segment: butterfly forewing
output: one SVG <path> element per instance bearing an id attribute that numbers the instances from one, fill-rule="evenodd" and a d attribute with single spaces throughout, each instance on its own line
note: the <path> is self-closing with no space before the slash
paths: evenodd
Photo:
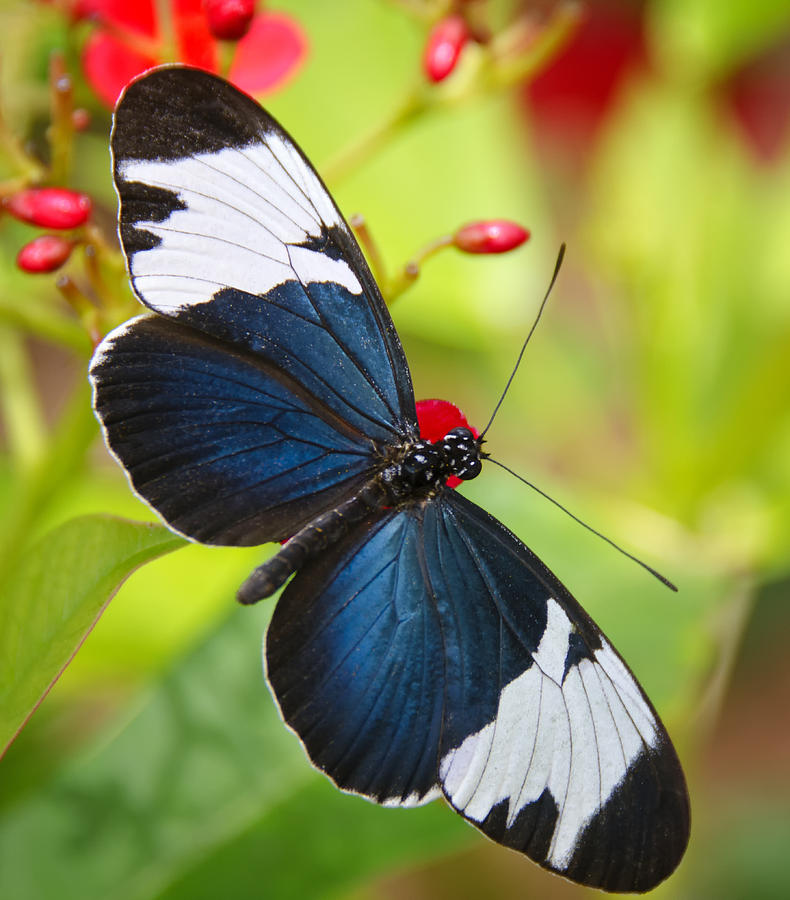
<path id="1" fill-rule="evenodd" d="M 206 543 L 252 545 L 290 537 L 317 514 L 349 496 L 369 478 L 373 448 L 371 440 L 344 423 L 259 356 L 210 337 L 206 334 L 164 317 L 144 315 L 118 328 L 106 338 L 90 365 L 95 391 L 94 404 L 103 425 L 108 446 L 126 469 L 134 489 L 179 533 Z"/>
<path id="2" fill-rule="evenodd" d="M 134 290 L 146 306 L 217 338 L 246 348 L 280 368 L 342 418 L 374 439 L 386 440 L 415 431 L 414 402 L 408 368 L 392 322 L 358 246 L 317 174 L 282 128 L 251 99 L 220 78 L 199 70 L 171 67 L 157 70 L 128 86 L 116 110 L 112 138 L 115 183 L 121 200 L 120 233 Z"/>
<path id="3" fill-rule="evenodd" d="M 448 491 L 435 500 L 380 514 L 298 573 L 282 595 L 266 637 L 267 673 L 285 720 L 299 734 L 313 762 L 342 787 L 390 804 L 410 805 L 431 797 L 439 784 L 451 806 L 493 839 L 528 855 L 543 866 L 577 881 L 615 891 L 645 891 L 667 876 L 678 863 L 688 837 L 688 803 L 682 772 L 662 723 L 625 664 L 556 577 L 512 534 L 468 500 Z"/>
<path id="4" fill-rule="evenodd" d="M 112 140 L 115 180 L 121 203 L 119 229 L 132 283 L 141 301 L 163 317 L 131 321 L 110 334 L 98 348 L 91 366 L 95 405 L 109 446 L 126 470 L 137 492 L 183 535 L 210 543 L 253 544 L 289 537 L 319 513 L 350 497 L 381 464 L 380 447 L 416 434 L 413 392 L 400 342 L 361 252 L 318 176 L 284 131 L 251 99 L 217 77 L 198 70 L 169 67 L 152 72 L 127 87 L 116 112 Z"/>

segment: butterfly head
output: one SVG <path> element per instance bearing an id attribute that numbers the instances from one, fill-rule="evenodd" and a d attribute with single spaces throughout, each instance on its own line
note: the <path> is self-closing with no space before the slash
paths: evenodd
<path id="1" fill-rule="evenodd" d="M 480 474 L 482 468 L 480 443 L 471 430 L 465 427 L 458 427 L 451 430 L 439 443 L 445 463 L 451 474 L 462 480 L 470 480 Z"/>

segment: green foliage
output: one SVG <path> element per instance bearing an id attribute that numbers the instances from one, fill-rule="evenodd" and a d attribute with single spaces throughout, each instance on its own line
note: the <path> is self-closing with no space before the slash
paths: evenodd
<path id="1" fill-rule="evenodd" d="M 136 523 L 105 516 L 75 518 L 54 530 L 28 550 L 4 582 L 3 604 L 0 608 L 0 749 L 7 746 L 76 652 L 123 581 L 139 566 L 180 546 L 184 542 L 161 526 Z"/>
<path id="2" fill-rule="evenodd" d="M 4 896 L 25 900 L 57 895 L 63 899 L 112 896 L 121 900 L 156 896 L 179 897 L 216 896 L 217 885 L 229 877 L 228 894 L 235 897 L 260 896 L 261 880 L 278 896 L 304 896 L 313 884 L 348 885 L 381 866 L 433 855 L 470 838 L 467 829 L 451 814 L 437 806 L 410 816 L 402 811 L 385 810 L 336 793 L 308 766 L 295 737 L 284 728 L 272 701 L 262 686 L 260 637 L 268 610 L 237 610 L 212 637 L 165 676 L 136 715 L 109 744 L 102 740 L 61 770 L 45 792 L 32 794 L 10 810 L 0 826 L 0 881 Z M 36 865 L 42 844 L 47 847 L 47 866 Z M 305 842 L 316 851 L 303 859 Z M 354 864 L 342 853 L 353 846 Z M 238 864 L 250 853 L 255 864 Z"/>

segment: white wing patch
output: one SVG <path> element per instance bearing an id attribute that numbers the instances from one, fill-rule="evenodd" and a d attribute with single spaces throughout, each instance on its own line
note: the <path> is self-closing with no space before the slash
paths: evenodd
<path id="1" fill-rule="evenodd" d="M 428 803 L 442 796 L 442 790 L 437 786 L 433 786 L 423 795 L 413 792 L 404 798 L 396 797 L 383 799 L 380 804 L 385 807 L 392 808 L 414 808 Z"/>
<path id="2" fill-rule="evenodd" d="M 299 245 L 321 235 L 325 228 L 340 224 L 340 218 L 321 183 L 297 153 L 272 132 L 263 143 L 171 160 L 128 159 L 119 163 L 119 177 L 127 182 L 137 182 L 176 193 L 184 209 L 175 209 L 165 221 L 134 221 L 134 227 L 154 234 L 160 241 L 155 247 L 131 253 L 128 266 L 137 292 L 156 310 L 166 312 L 211 300 L 215 293 L 229 286 L 259 296 L 286 282 L 338 282 L 356 295 L 363 289 L 347 262 Z"/>
<path id="3" fill-rule="evenodd" d="M 531 666 L 501 691 L 496 718 L 449 753 L 440 762 L 440 779 L 453 806 L 474 822 L 482 822 L 494 806 L 507 800 L 507 828 L 513 825 L 522 808 L 539 798 L 547 787 L 559 811 L 546 862 L 561 870 L 569 865 L 578 839 L 587 823 L 601 809 L 639 755 L 657 742 L 656 720 L 629 671 L 602 637 L 602 647 L 563 674 L 573 626 L 561 606 L 553 599 L 548 600 L 547 625 Z"/>

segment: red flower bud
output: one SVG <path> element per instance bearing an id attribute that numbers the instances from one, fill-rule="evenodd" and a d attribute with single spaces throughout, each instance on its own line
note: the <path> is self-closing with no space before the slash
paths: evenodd
<path id="1" fill-rule="evenodd" d="M 247 33 L 255 12 L 255 0 L 203 0 L 204 8 L 209 29 L 212 35 L 219 40 L 238 41 Z"/>
<path id="2" fill-rule="evenodd" d="M 453 242 L 457 248 L 467 253 L 482 254 L 502 253 L 512 250 L 524 243 L 530 236 L 530 232 L 517 224 L 507 220 L 489 220 L 469 223 L 461 227 L 454 235 Z"/>
<path id="3" fill-rule="evenodd" d="M 17 256 L 16 262 L 19 268 L 28 273 L 48 273 L 56 270 L 66 262 L 75 244 L 59 235 L 41 235 L 22 247 Z"/>
<path id="4" fill-rule="evenodd" d="M 428 79 L 435 83 L 441 82 L 452 73 L 456 66 L 462 51 L 470 36 L 467 26 L 463 18 L 459 16 L 450 16 L 437 23 L 430 32 L 423 55 L 423 68 Z"/>
<path id="5" fill-rule="evenodd" d="M 40 188 L 23 190 L 5 199 L 3 205 L 8 212 L 21 221 L 47 228 L 68 229 L 80 226 L 86 222 L 91 212 L 91 199 L 86 195 L 62 188 Z"/>

